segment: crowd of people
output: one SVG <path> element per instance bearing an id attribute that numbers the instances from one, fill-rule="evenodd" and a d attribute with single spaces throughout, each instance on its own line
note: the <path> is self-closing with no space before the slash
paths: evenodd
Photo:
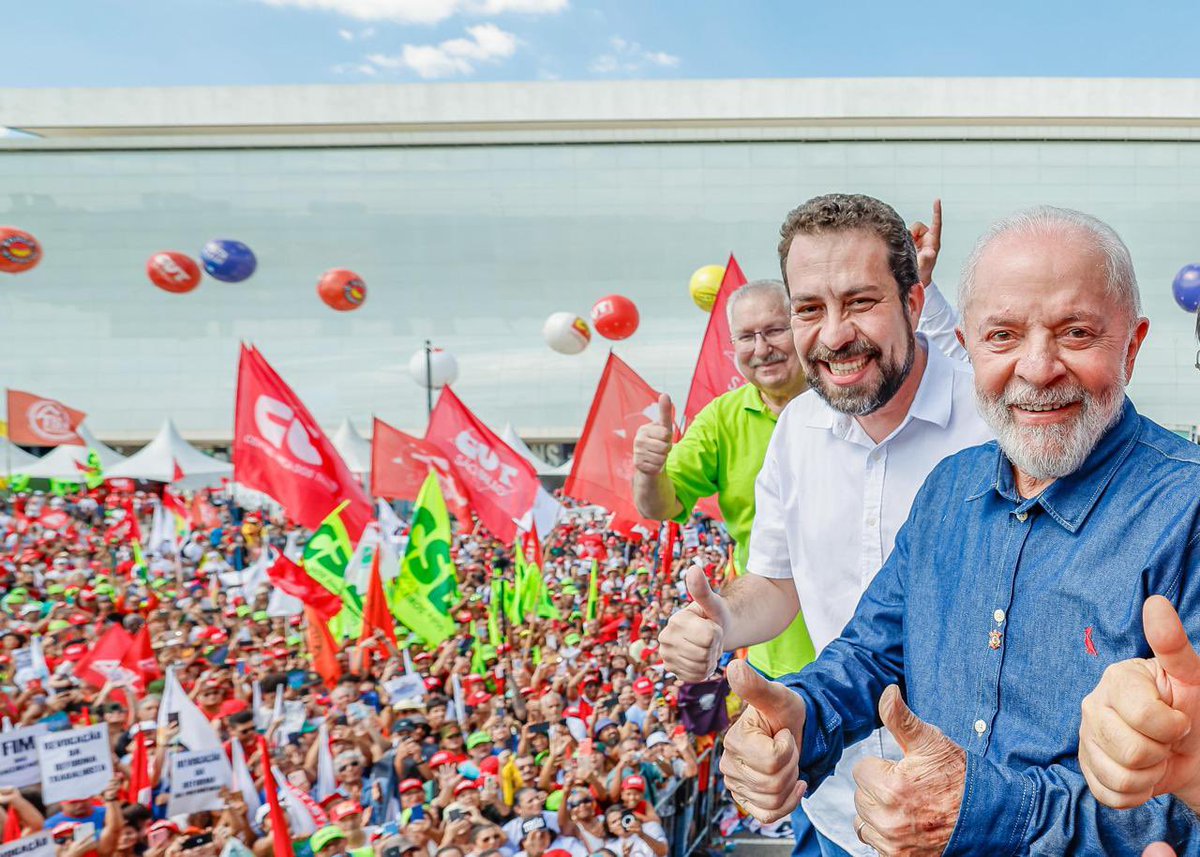
<path id="1" fill-rule="evenodd" d="M 277 513 L 244 510 L 222 492 L 205 493 L 210 527 L 198 526 L 176 546 L 142 552 L 123 538 L 131 514 L 147 529 L 160 498 L 152 491 L 122 494 L 102 488 L 75 495 L 14 494 L 0 512 L 0 709 L 10 730 L 42 724 L 53 730 L 103 723 L 109 730 L 115 778 L 95 797 L 46 805 L 37 786 L 0 789 L 0 802 L 10 809 L 6 841 L 44 828 L 53 835 L 61 857 L 277 855 L 277 837 L 299 855 L 365 857 L 614 854 L 665 857 L 670 838 L 660 811 L 680 789 L 701 787 L 714 737 L 727 724 L 724 680 L 685 686 L 663 666 L 657 633 L 686 597 L 679 568 L 696 565 L 715 578 L 726 572 L 728 544 L 721 531 L 698 516 L 686 525 L 673 556 L 664 560 L 656 538 L 632 540 L 606 531 L 592 509 L 570 507 L 545 543 L 540 568 L 561 619 L 531 617 L 504 626 L 502 638 L 481 643 L 497 580 L 512 576 L 513 550 L 478 530 L 459 533 L 453 547 L 461 601 L 452 609 L 459 633 L 432 647 L 399 626 L 396 639 L 346 640 L 337 653 L 339 676 L 331 682 L 314 671 L 304 614 L 271 609 L 271 586 L 229 587 L 229 571 L 250 567 L 265 550 L 291 551 L 308 536 Z M 165 682 L 175 681 L 216 732 L 232 765 L 237 744 L 254 784 L 223 789 L 219 807 L 170 816 L 169 754 L 188 745 L 187 720 L 159 717 Z M 113 625 L 148 638 L 153 654 L 144 685 L 74 669 Z M 269 766 L 278 778 L 290 830 L 273 829 L 264 779 Z M 138 742 L 151 755 L 151 790 L 137 790 Z M 32 677 L 22 655 L 36 644 L 48 672 Z M 593 560 L 597 565 L 594 617 L 586 620 Z"/>

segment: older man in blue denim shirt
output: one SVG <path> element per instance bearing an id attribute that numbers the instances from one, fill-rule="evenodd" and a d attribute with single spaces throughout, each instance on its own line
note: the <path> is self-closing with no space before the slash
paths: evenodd
<path id="1" fill-rule="evenodd" d="M 1080 703 L 1109 664 L 1149 653 L 1136 629 L 1145 597 L 1163 594 L 1187 622 L 1200 620 L 1200 490 L 1200 450 L 1139 415 L 1123 393 L 1146 332 L 1128 251 L 1110 227 L 1077 212 L 1043 208 L 1016 215 L 994 226 L 971 253 L 960 285 L 961 337 L 975 367 L 978 405 L 999 440 L 952 456 L 931 472 L 889 557 L 842 634 L 810 667 L 780 684 L 767 682 L 737 662 L 727 671 L 733 688 L 751 707 L 728 734 L 722 770 L 738 801 L 762 819 L 788 811 L 806 787 L 818 788 L 846 747 L 883 723 L 907 753 L 900 763 L 867 759 L 855 768 L 857 833 L 882 854 L 1138 854 L 1146 843 L 1161 838 L 1187 853 L 1200 853 L 1200 824 L 1177 798 L 1163 797 L 1122 812 L 1099 805 L 1089 792 L 1077 759 Z"/>

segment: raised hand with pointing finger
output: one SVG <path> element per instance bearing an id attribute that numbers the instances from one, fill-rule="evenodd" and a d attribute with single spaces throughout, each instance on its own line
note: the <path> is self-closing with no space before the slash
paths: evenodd
<path id="1" fill-rule="evenodd" d="M 1200 664 L 1200 656 L 1193 648 L 1171 602 L 1160 596 L 1151 596 L 1143 606 L 1144 635 L 1155 657 L 1122 661 L 1107 667 L 1096 689 L 1083 700 L 1078 760 L 1092 793 L 1100 803 L 1120 809 L 1138 806 L 1158 795 L 1174 794 L 1194 810 L 1200 810 L 1200 727 Z"/>
<path id="2" fill-rule="evenodd" d="M 720 768 L 730 792 L 741 807 L 761 822 L 770 823 L 791 814 L 804 795 L 806 784 L 799 779 L 800 748 L 805 724 L 805 706 L 801 697 L 782 684 L 762 677 L 744 661 L 734 660 L 727 669 L 726 674 L 731 690 L 741 698 L 745 707 L 741 715 L 727 732 Z"/>
<path id="3" fill-rule="evenodd" d="M 703 681 L 713 674 L 722 651 L 725 634 L 730 622 L 730 610 L 724 599 L 712 590 L 703 568 L 693 565 L 686 572 L 686 584 L 693 601 L 682 610 L 673 615 L 659 637 L 660 652 L 668 669 L 687 682 Z"/>
<path id="4" fill-rule="evenodd" d="M 932 281 L 933 273 L 940 250 L 942 226 L 942 207 L 940 199 L 934 199 L 932 217 L 929 225 L 917 220 L 909 227 L 917 252 L 918 272 L 922 284 L 928 286 Z"/>
<path id="5" fill-rule="evenodd" d="M 940 855 L 949 841 L 958 819 L 966 777 L 966 755 L 964 750 L 948 738 L 936 727 L 921 720 L 906 705 L 896 685 L 885 688 L 879 703 L 879 717 L 905 754 L 899 763 L 870 756 L 854 767 L 856 817 L 854 827 L 859 839 L 883 855 Z"/>

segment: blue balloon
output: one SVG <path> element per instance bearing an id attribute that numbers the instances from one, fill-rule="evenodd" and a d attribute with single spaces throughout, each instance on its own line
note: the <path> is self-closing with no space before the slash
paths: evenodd
<path id="1" fill-rule="evenodd" d="M 233 240 L 218 239 L 208 241 L 201 250 L 200 257 L 203 268 L 209 275 L 218 280 L 232 283 L 244 281 L 255 272 L 257 263 L 255 255 L 248 246 L 241 242 Z"/>
<path id="2" fill-rule="evenodd" d="M 1174 279 L 1172 289 L 1174 298 L 1179 306 L 1187 312 L 1196 312 L 1200 304 L 1200 264 L 1188 264 L 1181 268 Z"/>

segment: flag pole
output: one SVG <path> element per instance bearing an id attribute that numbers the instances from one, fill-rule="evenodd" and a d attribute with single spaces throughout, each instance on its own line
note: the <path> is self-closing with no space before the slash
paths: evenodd
<path id="1" fill-rule="evenodd" d="M 433 397 L 432 392 L 433 386 L 432 382 L 431 359 L 432 346 L 430 340 L 426 339 L 424 346 L 425 354 L 426 376 L 427 400 L 427 417 L 431 417 L 433 406 Z"/>

